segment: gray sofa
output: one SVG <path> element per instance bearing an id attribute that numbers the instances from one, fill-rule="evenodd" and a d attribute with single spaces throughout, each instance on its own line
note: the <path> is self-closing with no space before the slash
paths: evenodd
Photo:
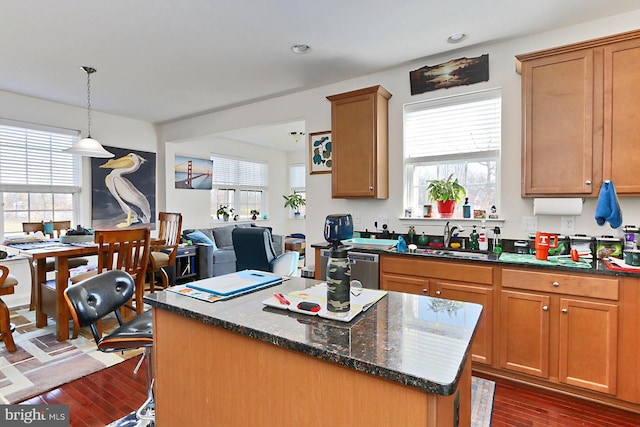
<path id="1" fill-rule="evenodd" d="M 199 231 L 207 237 L 213 244 L 199 242 L 193 241 L 196 246 L 196 276 L 198 280 L 202 279 L 231 273 L 236 271 L 236 258 L 232 241 L 232 230 L 236 227 L 255 227 L 255 224 L 233 224 L 225 226 L 199 229 L 187 229 L 183 230 L 183 240 L 194 240 L 187 237 L 195 231 Z M 285 252 L 285 235 L 272 234 L 273 244 L 277 256 Z"/>

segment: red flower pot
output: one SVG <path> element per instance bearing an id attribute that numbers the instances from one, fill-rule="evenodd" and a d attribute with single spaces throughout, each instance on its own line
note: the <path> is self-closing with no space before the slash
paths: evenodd
<path id="1" fill-rule="evenodd" d="M 445 201 L 437 201 L 437 205 L 439 216 L 442 218 L 451 218 L 453 215 L 455 208 L 456 204 L 456 200 L 449 200 Z"/>

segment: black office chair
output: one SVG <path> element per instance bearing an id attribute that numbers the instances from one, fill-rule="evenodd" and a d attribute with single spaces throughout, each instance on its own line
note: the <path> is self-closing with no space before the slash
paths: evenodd
<path id="1" fill-rule="evenodd" d="M 289 252 L 276 256 L 270 231 L 266 228 L 256 227 L 238 227 L 232 230 L 232 240 L 236 258 L 236 270 L 240 271 L 248 269 L 272 272 L 279 275 L 293 276 L 297 274 L 299 258 L 299 252 Z"/>
<path id="2" fill-rule="evenodd" d="M 133 372 L 137 372 L 143 360 L 147 358 L 147 373 L 148 399 L 137 412 L 139 419 L 154 420 L 153 395 L 152 364 L 150 359 L 153 342 L 153 331 L 151 310 L 138 315 L 128 322 L 124 324 L 120 310 L 133 297 L 136 287 L 135 279 L 128 273 L 121 270 L 108 270 L 69 287 L 65 290 L 64 295 L 70 309 L 75 324 L 81 327 L 89 326 L 99 350 L 103 352 L 110 352 L 130 350 L 145 348 L 144 354 Z M 102 335 L 100 320 L 111 313 L 115 314 L 119 327 L 108 335 Z"/>

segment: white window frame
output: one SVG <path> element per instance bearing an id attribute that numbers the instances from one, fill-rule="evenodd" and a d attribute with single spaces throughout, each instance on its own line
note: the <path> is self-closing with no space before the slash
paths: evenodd
<path id="1" fill-rule="evenodd" d="M 224 204 L 234 209 L 233 215 L 238 215 L 238 219 L 243 220 L 248 220 L 252 218 L 251 210 L 255 209 L 259 211 L 261 217 L 267 213 L 268 181 L 268 163 L 245 158 L 240 158 L 216 154 L 212 154 L 210 159 L 214 161 L 213 170 L 213 180 L 211 194 L 211 215 L 214 220 L 217 219 L 216 211 L 220 205 Z M 241 174 L 240 170 L 243 163 L 250 165 L 259 165 L 262 169 L 262 174 L 252 177 Z M 245 193 L 248 197 L 253 192 L 261 192 L 260 203 L 252 203 L 248 202 L 242 206 L 238 206 L 241 193 Z M 228 162 L 233 173 L 223 177 L 220 172 L 216 173 L 216 161 L 221 161 Z M 223 201 L 218 197 L 222 197 Z"/>
<path id="2" fill-rule="evenodd" d="M 289 168 L 290 194 L 300 194 L 306 201 L 306 167 L 304 163 L 298 164 L 291 164 Z M 289 218 L 306 218 L 306 205 L 303 206 L 300 206 L 298 210 L 300 214 L 296 216 L 294 209 L 289 209 Z"/>
<path id="3" fill-rule="evenodd" d="M 445 178 L 455 170 L 455 176 L 466 189 L 473 188 L 474 183 L 467 183 L 468 165 L 477 165 L 488 162 L 495 162 L 491 168 L 487 168 L 488 180 L 494 180 L 493 185 L 481 185 L 485 189 L 495 188 L 495 197 L 488 202 L 478 194 L 478 200 L 483 200 L 482 205 L 476 204 L 473 191 L 468 191 L 471 205 L 475 209 L 486 209 L 488 214 L 492 204 L 499 209 L 500 205 L 501 115 L 500 111 L 502 94 L 500 89 L 491 89 L 412 103 L 404 106 L 403 126 L 404 136 L 404 191 L 405 211 L 410 207 L 413 217 L 422 217 L 423 202 L 427 203 L 424 199 L 419 202 L 419 191 L 426 189 L 426 182 L 421 184 L 416 183 L 415 170 L 421 166 L 437 167 L 437 178 Z M 486 100 L 496 100 L 498 112 L 497 119 L 498 123 L 491 134 L 492 142 L 476 149 L 462 152 L 456 152 L 452 149 L 448 151 L 411 157 L 411 150 L 407 148 L 411 138 L 407 123 L 408 116 L 411 112 L 440 109 L 453 106 L 472 103 Z M 455 217 L 462 217 L 462 202 L 456 206 Z M 454 147 L 453 142 L 446 147 Z M 489 202 L 490 206 L 483 206 Z M 462 145 L 466 143 L 461 139 Z"/>
<path id="4" fill-rule="evenodd" d="M 62 153 L 63 149 L 71 147 L 79 139 L 80 131 L 0 118 L 0 202 L 0 213 L 3 220 L 0 226 L 0 235 L 22 233 L 14 224 L 13 231 L 7 230 L 6 221 L 33 222 L 44 220 L 71 220 L 73 224 L 78 222 L 80 183 L 81 171 L 78 157 L 67 153 Z M 26 209 L 19 209 L 5 204 L 6 194 L 25 195 Z M 56 209 L 55 199 L 61 195 L 72 195 L 71 207 L 67 209 Z M 12 220 L 6 216 L 11 215 Z"/>

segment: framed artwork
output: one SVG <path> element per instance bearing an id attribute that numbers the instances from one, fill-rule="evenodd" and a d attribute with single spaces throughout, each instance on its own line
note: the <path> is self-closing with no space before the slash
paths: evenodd
<path id="1" fill-rule="evenodd" d="M 213 160 L 191 158 L 189 157 L 175 156 L 174 177 L 175 189 L 193 189 L 212 190 L 213 164 Z"/>
<path id="2" fill-rule="evenodd" d="M 310 173 L 311 174 L 331 173 L 332 165 L 332 148 L 331 131 L 326 131 L 322 132 L 309 133 Z"/>
<path id="3" fill-rule="evenodd" d="M 464 57 L 433 66 L 426 66 L 410 72 L 410 77 L 411 95 L 414 95 L 443 88 L 474 84 L 480 82 L 489 80 L 489 55 L 485 54 L 478 57 L 472 58 L 468 58 Z"/>
<path id="4" fill-rule="evenodd" d="M 110 229 L 143 226 L 149 226 L 154 230 L 156 221 L 156 153 L 105 146 L 108 151 L 116 155 L 111 159 L 97 158 L 91 158 L 92 200 L 92 227 L 98 229 Z"/>

